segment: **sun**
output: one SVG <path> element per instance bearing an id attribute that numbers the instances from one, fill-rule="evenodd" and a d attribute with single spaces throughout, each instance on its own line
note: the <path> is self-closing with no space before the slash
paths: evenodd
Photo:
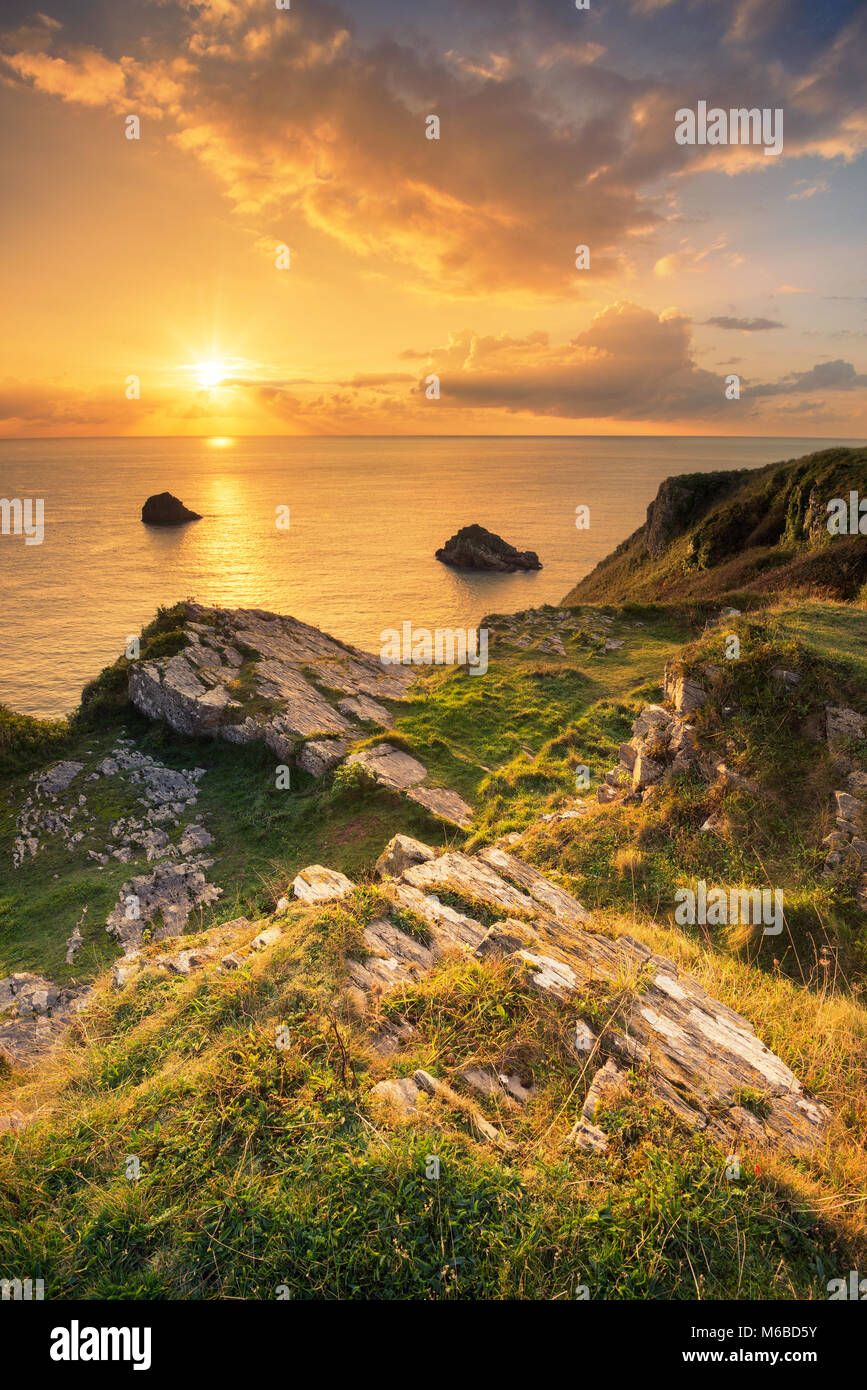
<path id="1" fill-rule="evenodd" d="M 211 361 L 198 364 L 196 370 L 201 387 L 208 389 L 213 389 L 219 386 L 224 377 L 225 373 L 223 366 L 218 362 Z"/>

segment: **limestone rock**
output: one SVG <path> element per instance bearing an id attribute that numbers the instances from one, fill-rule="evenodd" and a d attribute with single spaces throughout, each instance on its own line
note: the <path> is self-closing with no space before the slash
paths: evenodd
<path id="1" fill-rule="evenodd" d="M 93 992 L 90 986 L 66 987 L 57 986 L 44 977 L 24 971 L 0 980 L 0 1056 L 20 1067 L 29 1067 L 36 1064 L 59 1043 L 75 1018 L 87 1004 Z"/>
<path id="2" fill-rule="evenodd" d="M 449 889 L 468 898 L 511 912 L 516 910 L 531 913 L 538 909 L 538 905 L 530 896 L 511 885 L 482 860 L 470 858 L 458 852 L 447 852 L 436 859 L 412 866 L 405 871 L 402 877 L 405 883 L 426 892 L 434 892 L 438 889 Z"/>
<path id="3" fill-rule="evenodd" d="M 169 863 L 157 866 L 150 874 L 135 876 L 121 887 L 118 903 L 106 921 L 106 930 L 114 936 L 128 954 L 138 949 L 142 944 L 144 928 L 150 929 L 153 941 L 182 934 L 192 909 L 215 902 L 223 891 L 207 881 L 204 870 L 209 861 L 198 863 Z M 151 926 L 158 913 L 161 917 L 161 925 Z"/>
<path id="4" fill-rule="evenodd" d="M 628 1078 L 612 1057 L 596 1073 L 586 1096 L 580 1115 L 570 1136 L 570 1142 L 587 1151 L 602 1152 L 607 1148 L 607 1136 L 595 1123 L 597 1109 L 600 1103 L 610 1101 L 628 1089 Z"/>
<path id="5" fill-rule="evenodd" d="M 414 1080 L 406 1078 L 395 1080 L 387 1080 L 377 1083 L 371 1090 L 370 1095 L 373 1100 L 403 1120 L 418 1112 L 417 1101 L 420 1089 Z"/>
<path id="6" fill-rule="evenodd" d="M 642 790 L 661 779 L 665 766 L 640 752 L 635 762 L 632 772 L 632 785 L 635 790 Z"/>
<path id="7" fill-rule="evenodd" d="M 688 714 L 704 705 L 708 698 L 707 692 L 702 685 L 666 665 L 664 680 L 665 697 L 673 703 L 678 715 Z"/>
<path id="8" fill-rule="evenodd" d="M 381 743 L 349 756 L 347 765 L 359 764 L 374 777 L 377 782 L 391 789 L 404 791 L 423 781 L 427 774 L 427 769 L 417 760 L 403 750 L 388 743 Z"/>
<path id="9" fill-rule="evenodd" d="M 826 706 L 826 734 L 829 745 L 834 747 L 853 739 L 862 739 L 867 737 L 867 717 L 849 708 Z"/>
<path id="10" fill-rule="evenodd" d="M 84 768 L 84 763 L 67 760 L 59 762 L 40 775 L 36 783 L 36 789 L 38 794 L 45 797 L 53 797 L 66 790 L 74 779 Z"/>
<path id="11" fill-rule="evenodd" d="M 297 758 L 313 775 L 321 776 L 343 757 L 352 739 L 362 737 L 364 724 L 379 722 L 386 709 L 377 702 L 383 698 L 402 700 L 417 673 L 402 666 L 384 666 L 377 657 L 341 642 L 298 620 L 255 609 L 208 608 L 191 602 L 186 604 L 186 647 L 175 655 L 131 664 L 129 690 L 131 702 L 148 717 L 165 720 L 175 731 L 192 736 L 206 735 L 241 744 L 264 742 L 282 762 Z M 344 708 L 335 707 L 325 692 L 342 691 Z"/>
<path id="12" fill-rule="evenodd" d="M 373 723 L 385 728 L 391 727 L 393 719 L 386 707 L 364 694 L 349 696 L 338 702 L 338 710 L 348 718 L 357 720 L 361 722 Z"/>
<path id="13" fill-rule="evenodd" d="M 777 680 L 788 689 L 794 689 L 802 682 L 802 675 L 798 672 L 793 671 L 778 666 L 771 669 L 770 674 L 771 678 Z"/>
<path id="14" fill-rule="evenodd" d="M 76 955 L 80 949 L 83 943 L 83 937 L 77 925 L 66 942 L 67 949 L 65 957 L 66 964 L 72 964 Z"/>
<path id="15" fill-rule="evenodd" d="M 192 825 L 185 830 L 179 842 L 179 848 L 182 855 L 189 855 L 207 847 L 213 843 L 213 838 L 207 830 L 201 825 Z"/>
<path id="16" fill-rule="evenodd" d="M 844 791 L 837 791 L 834 793 L 837 809 L 837 816 L 858 829 L 863 828 L 867 811 L 867 806 L 864 802 Z"/>
<path id="17" fill-rule="evenodd" d="M 346 896 L 355 890 L 356 885 L 341 872 L 315 864 L 307 867 L 300 872 L 293 881 L 292 886 L 295 897 L 305 902 L 316 904 L 334 901 Z"/>
<path id="18" fill-rule="evenodd" d="M 421 805 L 433 815 L 464 830 L 472 828 L 473 810 L 454 790 L 421 786 L 416 786 L 407 790 L 407 798 Z"/>
<path id="19" fill-rule="evenodd" d="M 340 763 L 348 750 L 349 745 L 346 740 L 331 738 L 308 740 L 302 745 L 297 757 L 298 766 L 315 777 L 322 777 Z"/>
<path id="20" fill-rule="evenodd" d="M 530 865 L 497 846 L 471 856 L 447 852 L 411 865 L 398 877 L 383 880 L 382 889 L 395 906 L 422 919 L 430 931 L 426 945 L 391 924 L 376 922 L 367 945 L 379 954 L 352 968 L 353 980 L 366 991 L 411 978 L 446 951 L 506 959 L 525 972 L 528 984 L 580 1009 L 588 986 L 607 983 L 623 992 L 623 1005 L 605 1027 L 605 1041 L 613 1060 L 601 1073 L 573 1134 L 573 1141 L 601 1150 L 606 1139 L 596 1122 L 596 1103 L 610 1082 L 620 1083 L 620 1072 L 639 1065 L 652 1093 L 685 1123 L 728 1146 L 744 1136 L 804 1155 L 824 1142 L 829 1118 L 826 1108 L 808 1096 L 790 1069 L 761 1043 L 750 1024 L 668 960 L 626 935 L 615 939 L 590 930 L 589 916 L 573 897 Z M 436 892 L 452 889 L 467 899 L 520 914 L 495 921 L 490 927 L 440 901 Z M 745 1110 L 738 1099 L 745 1088 L 760 1092 L 768 1106 L 762 1119 Z M 590 1046 L 573 1049 L 577 1058 L 592 1056 L 592 1033 Z M 433 1092 L 442 1096 L 445 1083 L 437 1082 Z"/>
<path id="21" fill-rule="evenodd" d="M 407 835 L 397 834 L 389 842 L 376 862 L 375 869 L 378 877 L 398 877 L 406 868 L 435 858 L 435 852 L 429 847 Z"/>

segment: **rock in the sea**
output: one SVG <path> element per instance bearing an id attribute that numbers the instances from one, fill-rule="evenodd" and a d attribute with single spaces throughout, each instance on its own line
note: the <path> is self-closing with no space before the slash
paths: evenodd
<path id="1" fill-rule="evenodd" d="M 542 568 L 537 554 L 532 551 L 519 551 L 500 537 L 479 525 L 475 524 L 462 528 L 436 551 L 436 558 L 441 562 L 460 569 L 505 572 L 537 570 Z"/>
<path id="2" fill-rule="evenodd" d="M 149 497 L 142 508 L 142 522 L 149 525 L 162 526 L 173 526 L 200 519 L 201 515 L 185 507 L 178 498 L 167 491 Z"/>

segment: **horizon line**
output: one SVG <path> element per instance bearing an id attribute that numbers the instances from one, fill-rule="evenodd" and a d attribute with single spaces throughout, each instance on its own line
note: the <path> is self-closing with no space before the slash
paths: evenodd
<path id="1" fill-rule="evenodd" d="M 789 435 L 769 434 L 592 434 L 588 433 L 544 434 L 482 434 L 478 433 L 462 434 L 281 434 L 270 434 L 97 435 L 46 435 L 0 436 L 0 445 L 9 442 L 124 441 L 155 440 L 227 440 L 238 441 L 252 439 L 296 440 L 385 439 L 500 439 L 504 440 L 525 439 L 547 440 L 552 439 L 643 439 L 687 440 L 710 439 L 720 440 L 797 439 L 812 441 L 828 440 L 835 443 L 843 443 L 853 436 L 844 436 L 793 434 Z"/>

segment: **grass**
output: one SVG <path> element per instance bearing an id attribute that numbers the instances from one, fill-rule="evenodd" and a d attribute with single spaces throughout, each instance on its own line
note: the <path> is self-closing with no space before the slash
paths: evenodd
<path id="1" fill-rule="evenodd" d="M 859 1243 L 804 1177 L 797 1187 L 786 1168 L 728 1183 L 723 1156 L 648 1101 L 640 1076 L 604 1119 L 612 1140 L 605 1156 L 580 1156 L 564 1142 L 587 1084 L 586 1067 L 566 1046 L 575 1011 L 534 994 L 507 964 L 445 961 L 425 980 L 387 996 L 384 1012 L 414 1029 L 400 1058 L 384 1058 L 371 1047 L 371 1028 L 346 1008 L 345 957 L 359 950 L 359 933 L 376 900 L 363 894 L 326 912 L 292 909 L 279 946 L 232 975 L 169 980 L 146 972 L 120 995 L 108 993 L 41 1077 L 24 1081 L 7 1099 L 53 1116 L 0 1141 L 0 1266 L 44 1278 L 50 1298 L 276 1298 L 519 1298 L 592 1298 L 821 1297 L 826 1273 L 848 1268 Z M 490 1063 L 519 1071 L 536 1089 L 531 1106 L 490 1111 L 516 1145 L 506 1157 L 476 1140 L 463 1107 L 433 1102 L 414 1124 L 386 1130 L 368 1092 L 377 1079 L 423 1066 L 458 1086 L 463 1066 Z M 616 1007 L 616 998 L 596 999 L 595 1023 Z M 439 1159 L 439 1179 L 428 1178 L 432 1154 Z M 139 1160 L 139 1178 L 128 1178 L 130 1156 Z"/>
<path id="2" fill-rule="evenodd" d="M 652 557 L 645 546 L 645 527 L 640 528 L 576 585 L 564 601 L 615 603 L 637 599 L 728 604 L 738 607 L 798 592 L 824 595 L 836 600 L 855 601 L 867 583 L 867 539 L 861 536 L 830 537 L 825 526 L 827 500 L 847 496 L 852 488 L 863 495 L 867 478 L 867 450 L 837 447 L 798 459 L 736 474 L 684 475 L 673 493 L 665 482 L 660 492 L 667 507 L 666 523 L 659 538 L 665 543 Z M 723 493 L 714 493 L 721 482 Z"/>
<path id="3" fill-rule="evenodd" d="M 867 1262 L 864 929 L 845 876 L 823 878 L 821 848 L 835 775 L 815 729 L 826 702 L 864 706 L 867 610 L 801 599 L 749 607 L 743 617 L 705 628 L 707 606 L 632 605 L 607 611 L 621 649 L 598 653 L 599 610 L 579 610 L 564 655 L 494 641 L 488 675 L 433 671 L 395 711 L 394 741 L 424 761 L 432 783 L 454 787 L 478 808 L 469 849 L 521 830 L 520 853 L 580 896 L 601 930 L 629 933 L 671 958 L 752 1023 L 760 1036 L 834 1112 L 829 1147 L 807 1160 L 744 1151 L 738 1181 L 725 1178 L 727 1155 L 654 1104 L 640 1069 L 600 1117 L 611 1139 L 604 1155 L 578 1154 L 567 1141 L 596 1065 L 604 1059 L 606 1027 L 640 979 L 563 1004 L 539 995 L 510 963 L 443 958 L 428 976 L 390 992 L 360 1016 L 346 962 L 365 958 L 364 926 L 385 909 L 371 876 L 374 860 L 397 830 L 437 845 L 465 839 L 354 771 L 319 782 L 293 772 L 291 789 L 276 789 L 274 757 L 263 750 L 183 739 L 109 703 L 98 721 L 33 732 L 27 758 L 73 757 L 94 768 L 123 730 L 170 767 L 206 767 L 197 808 L 215 839 L 210 877 L 225 888 L 220 902 L 189 925 L 195 932 L 246 914 L 241 947 L 261 928 L 299 867 L 315 861 L 343 870 L 361 886 L 351 899 L 320 912 L 296 904 L 277 917 L 282 940 L 229 974 L 210 967 L 184 980 L 147 969 L 119 994 L 104 987 L 113 950 L 102 925 L 121 882 L 141 866 L 109 864 L 48 847 L 5 881 L 0 900 L 0 972 L 40 968 L 58 980 L 97 976 L 97 1001 L 42 1070 L 0 1079 L 0 1115 L 17 1109 L 34 1122 L 0 1137 L 0 1272 L 45 1278 L 48 1297 L 121 1298 L 366 1298 L 403 1299 L 598 1298 L 824 1299 L 828 1279 Z M 588 806 L 580 820 L 541 820 L 576 800 L 576 768 L 588 768 L 591 796 L 643 704 L 660 699 L 662 668 L 671 659 L 708 683 L 707 665 L 719 668 L 712 699 L 697 720 L 702 744 L 759 784 L 759 794 L 711 786 L 692 774 L 657 789 L 640 805 Z M 773 883 L 785 887 L 787 930 L 781 939 L 674 924 L 674 891 L 699 878 L 727 885 Z M 408 1076 L 420 1066 L 446 1082 L 459 1100 L 429 1100 L 406 1126 L 388 1122 L 369 1094 L 378 1080 Z M 534 1093 L 526 1107 L 470 1095 L 460 1075 L 470 1066 L 515 1073 Z M 8 765 L 1 769 L 0 854 L 9 854 L 14 813 L 27 783 Z M 87 783 L 102 832 L 131 806 L 118 782 Z M 507 1153 L 481 1142 L 468 1115 L 471 1101 L 512 1141 Z M 85 946 L 72 969 L 62 965 L 63 945 L 86 904 Z M 582 1018 L 601 1039 L 591 1062 L 569 1045 Z M 402 1046 L 387 1054 L 376 1043 L 383 1024 L 402 1024 Z M 793 692 L 769 676 L 776 664 L 802 673 Z M 762 1092 L 743 1090 L 739 1103 L 761 1115 Z M 395 923 L 425 941 L 424 925 L 400 913 Z M 740 660 L 726 661 L 724 635 L 740 637 Z M 175 640 L 171 612 L 153 638 Z M 126 1177 L 129 1156 L 139 1158 L 140 1178 Z M 549 617 L 523 621 L 538 637 Z M 430 1156 L 440 1159 L 440 1179 L 428 1178 Z M 699 830 L 713 812 L 721 833 Z"/>

